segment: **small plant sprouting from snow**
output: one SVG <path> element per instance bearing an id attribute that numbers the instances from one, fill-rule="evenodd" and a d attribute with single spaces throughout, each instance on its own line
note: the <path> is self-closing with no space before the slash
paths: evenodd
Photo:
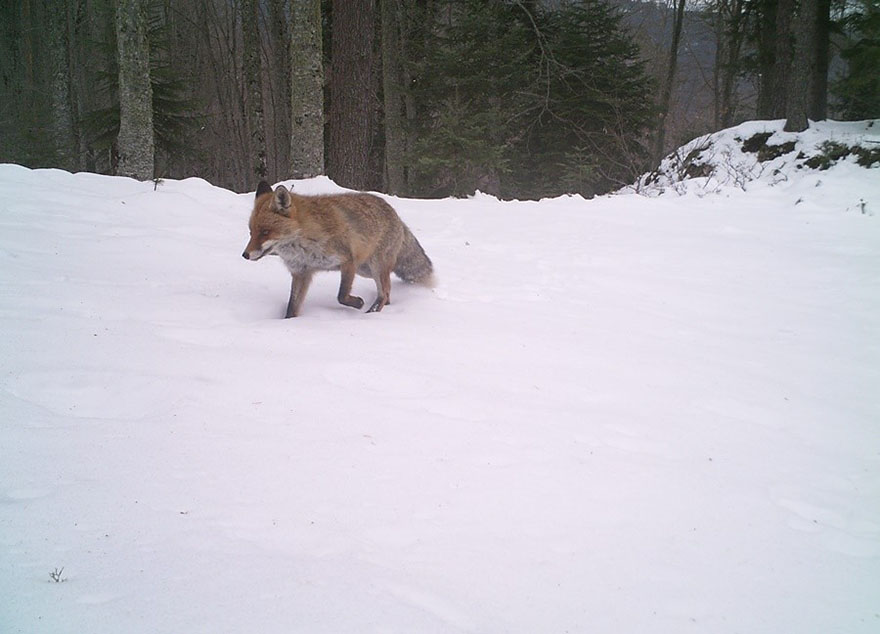
<path id="1" fill-rule="evenodd" d="M 49 573 L 50 582 L 61 583 L 67 581 L 67 578 L 62 576 L 64 569 L 64 567 L 56 568 Z"/>

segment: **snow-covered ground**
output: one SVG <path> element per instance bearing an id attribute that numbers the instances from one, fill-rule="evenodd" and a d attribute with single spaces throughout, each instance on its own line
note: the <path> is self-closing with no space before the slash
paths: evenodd
<path id="1" fill-rule="evenodd" d="M 252 195 L 237 195 L 196 179 L 151 184 L 120 178 L 0 165 L 0 630 L 4 633 L 432 633 L 873 633 L 880 630 L 880 172 L 858 167 L 850 157 L 826 171 L 791 168 L 785 178 L 713 187 L 666 187 L 666 193 L 505 203 L 479 194 L 467 200 L 391 200 L 435 262 L 438 283 L 434 290 L 393 282 L 392 305 L 376 315 L 336 304 L 337 274 L 317 277 L 298 319 L 283 320 L 290 278 L 274 257 L 255 263 L 242 260 Z M 293 184 L 298 192 L 331 191 L 336 187 L 323 179 Z M 359 277 L 354 290 L 371 303 L 375 285 Z"/>

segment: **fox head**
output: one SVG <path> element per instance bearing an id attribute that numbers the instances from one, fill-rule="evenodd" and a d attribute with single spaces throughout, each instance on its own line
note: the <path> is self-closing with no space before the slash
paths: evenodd
<path id="1" fill-rule="evenodd" d="M 267 182 L 261 181 L 256 189 L 255 204 L 249 221 L 250 239 L 242 255 L 247 260 L 257 260 L 268 254 L 273 253 L 273 249 L 284 235 L 290 236 L 291 198 L 289 191 L 281 184 L 273 191 Z"/>

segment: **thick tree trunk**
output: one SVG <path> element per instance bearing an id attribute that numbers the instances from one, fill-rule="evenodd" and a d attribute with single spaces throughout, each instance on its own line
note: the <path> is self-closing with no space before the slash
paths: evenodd
<path id="1" fill-rule="evenodd" d="M 382 66 L 384 106 L 385 140 L 385 168 L 386 190 L 389 194 L 398 195 L 404 193 L 405 183 L 404 159 L 405 149 L 405 136 L 402 113 L 403 107 L 401 86 L 402 82 L 400 47 L 400 35 L 401 11 L 400 0 L 381 0 Z"/>
<path id="2" fill-rule="evenodd" d="M 267 178 L 267 153 L 262 88 L 262 62 L 258 7 L 258 0 L 242 0 L 241 13 L 244 54 L 243 70 L 247 89 L 247 98 L 246 102 L 252 167 L 256 182 Z"/>
<path id="3" fill-rule="evenodd" d="M 831 7 L 831 0 L 818 0 L 816 20 L 815 43 L 815 64 L 813 70 L 812 92 L 810 110 L 810 118 L 817 121 L 827 119 L 828 83 L 830 36 L 831 21 L 830 17 Z"/>
<path id="4" fill-rule="evenodd" d="M 812 82 L 815 78 L 815 39 L 817 20 L 817 0 L 800 0 L 798 10 L 791 24 L 793 40 L 792 53 L 793 59 L 788 76 L 788 86 L 785 112 L 786 122 L 784 129 L 790 132 L 799 132 L 808 129 L 808 116 L 811 106 L 811 100 L 813 95 Z"/>
<path id="5" fill-rule="evenodd" d="M 320 0 L 291 0 L 290 79 L 291 124 L 290 145 L 290 176 L 294 178 L 310 178 L 324 173 L 324 113 L 321 10 Z"/>
<path id="6" fill-rule="evenodd" d="M 57 166 L 72 172 L 77 169 L 78 144 L 75 130 L 70 71 L 70 55 L 67 2 L 45 1 L 47 28 L 47 48 L 49 63 L 52 127 L 56 151 Z"/>
<path id="7" fill-rule="evenodd" d="M 145 0 L 117 0 L 116 23 L 119 70 L 120 127 L 118 139 L 119 162 L 117 168 L 117 174 L 144 180 L 154 178 L 154 134 L 152 110 L 152 90 L 150 80 L 149 49 Z"/>
<path id="8" fill-rule="evenodd" d="M 327 166 L 329 175 L 341 185 L 357 189 L 367 188 L 369 180 L 368 165 L 371 135 L 370 127 L 373 95 L 372 84 L 372 60 L 375 20 L 374 0 L 333 0 L 332 61 L 330 88 L 329 137 Z"/>

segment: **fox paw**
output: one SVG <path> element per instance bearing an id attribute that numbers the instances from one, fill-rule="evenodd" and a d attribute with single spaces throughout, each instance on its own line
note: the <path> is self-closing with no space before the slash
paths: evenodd
<path id="1" fill-rule="evenodd" d="M 364 303 L 363 299 L 359 297 L 350 295 L 347 297 L 339 299 L 340 303 L 342 304 L 359 310 L 363 307 Z"/>

